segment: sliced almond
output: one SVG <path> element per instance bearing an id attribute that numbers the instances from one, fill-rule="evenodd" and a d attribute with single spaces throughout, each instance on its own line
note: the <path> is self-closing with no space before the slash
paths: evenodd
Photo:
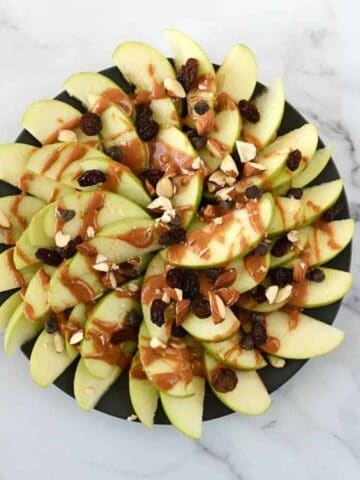
<path id="1" fill-rule="evenodd" d="M 214 183 L 219 186 L 222 187 L 225 185 L 225 180 L 226 176 L 222 171 L 218 170 L 217 170 L 210 175 L 209 180 L 210 182 Z"/>
<path id="2" fill-rule="evenodd" d="M 191 168 L 195 170 L 201 169 L 204 164 L 203 160 L 198 156 L 192 161 Z"/>
<path id="3" fill-rule="evenodd" d="M 183 290 L 179 288 L 174 288 L 175 293 L 178 301 L 181 301 L 183 298 Z"/>
<path id="4" fill-rule="evenodd" d="M 269 304 L 271 304 L 275 303 L 276 298 L 279 291 L 279 287 L 276 285 L 270 285 L 266 290 L 265 295 L 267 299 Z"/>
<path id="5" fill-rule="evenodd" d="M 186 93 L 183 87 L 180 82 L 179 83 L 176 79 L 170 78 L 165 78 L 164 82 L 164 86 L 167 91 L 169 95 L 169 96 L 177 98 L 184 98 L 186 97 Z"/>
<path id="6" fill-rule="evenodd" d="M 227 185 L 231 186 L 234 185 L 236 183 L 236 179 L 235 177 L 227 176 L 225 179 L 226 186 Z"/>
<path id="7" fill-rule="evenodd" d="M 151 203 L 147 205 L 148 210 L 159 211 L 165 211 L 170 210 L 172 209 L 172 205 L 170 200 L 167 197 L 161 196 L 152 201 Z"/>
<path id="8" fill-rule="evenodd" d="M 93 265 L 93 269 L 97 270 L 98 271 L 105 272 L 109 272 L 110 268 L 109 264 L 104 262 L 103 262 Z"/>
<path id="9" fill-rule="evenodd" d="M 7 229 L 11 227 L 11 226 L 10 222 L 8 218 L 4 213 L 0 211 L 0 227 L 3 228 Z"/>
<path id="10" fill-rule="evenodd" d="M 106 262 L 108 259 L 105 255 L 101 254 L 97 254 L 95 262 L 96 264 L 104 262 Z"/>
<path id="11" fill-rule="evenodd" d="M 239 299 L 240 293 L 236 290 L 233 288 L 224 287 L 224 288 L 217 289 L 216 292 L 221 298 L 226 306 L 230 307 L 234 305 Z"/>
<path id="12" fill-rule="evenodd" d="M 297 230 L 293 230 L 289 232 L 288 231 L 287 237 L 290 242 L 295 243 L 299 241 L 299 234 Z"/>
<path id="13" fill-rule="evenodd" d="M 158 182 L 156 186 L 156 192 L 159 198 L 160 197 L 172 198 L 175 192 L 174 184 L 173 183 L 169 177 L 162 177 Z"/>
<path id="14" fill-rule="evenodd" d="M 223 149 L 221 149 L 219 142 L 218 142 L 215 140 L 210 138 L 207 140 L 206 147 L 211 154 L 216 158 L 222 159 L 224 155 Z"/>
<path id="15" fill-rule="evenodd" d="M 239 174 L 238 168 L 233 158 L 228 153 L 222 161 L 220 165 L 220 169 L 228 176 L 237 177 Z"/>
<path id="16" fill-rule="evenodd" d="M 55 243 L 57 247 L 62 248 L 69 244 L 70 238 L 70 234 L 64 234 L 60 231 L 57 231 L 55 237 Z"/>
<path id="17" fill-rule="evenodd" d="M 216 194 L 215 193 L 217 199 L 224 200 L 231 200 L 232 198 L 231 194 L 234 193 L 235 189 L 234 187 L 226 187 L 217 191 Z"/>
<path id="18" fill-rule="evenodd" d="M 165 303 L 169 304 L 171 300 L 169 293 L 166 291 L 165 291 L 162 296 L 161 300 Z"/>
<path id="19" fill-rule="evenodd" d="M 217 187 L 214 183 L 208 182 L 207 184 L 207 188 L 210 193 L 213 193 L 217 188 Z"/>
<path id="20" fill-rule="evenodd" d="M 150 347 L 154 349 L 158 348 L 162 348 L 164 349 L 166 348 L 166 344 L 160 340 L 156 337 L 152 337 L 150 341 Z"/>
<path id="21" fill-rule="evenodd" d="M 226 313 L 226 309 L 223 301 L 220 296 L 215 293 L 211 291 L 210 290 L 209 295 L 210 307 L 214 323 L 216 324 L 220 323 L 225 319 Z"/>
<path id="22" fill-rule="evenodd" d="M 137 292 L 138 290 L 139 292 L 139 286 L 135 283 L 129 283 L 128 286 L 128 290 L 133 293 Z"/>
<path id="23" fill-rule="evenodd" d="M 73 345 L 80 343 L 83 339 L 84 337 L 84 333 L 82 329 L 80 330 L 79 330 L 72 335 L 69 341 L 70 344 Z"/>
<path id="24" fill-rule="evenodd" d="M 256 157 L 256 147 L 251 143 L 240 141 L 236 141 L 236 146 L 239 157 L 241 162 L 244 163 L 254 160 Z"/>
<path id="25" fill-rule="evenodd" d="M 287 284 L 289 285 L 286 285 L 282 288 L 280 288 L 276 296 L 275 303 L 280 303 L 284 302 L 289 299 L 292 293 L 293 287 L 291 284 Z"/>
<path id="26" fill-rule="evenodd" d="M 72 142 L 74 143 L 78 142 L 78 138 L 75 132 L 71 130 L 67 129 L 61 129 L 58 134 L 57 140 L 60 142 L 64 142 L 68 143 Z"/>
<path id="27" fill-rule="evenodd" d="M 286 363 L 285 359 L 268 354 L 267 357 L 270 364 L 272 366 L 275 368 L 283 368 L 286 364 Z"/>
<path id="28" fill-rule="evenodd" d="M 59 332 L 55 332 L 54 337 L 54 347 L 56 352 L 58 353 L 62 353 L 64 350 L 65 346 L 64 339 L 60 333 Z"/>
<path id="29" fill-rule="evenodd" d="M 117 287 L 117 283 L 115 275 L 111 270 L 109 273 L 109 278 L 110 284 L 112 289 L 115 289 Z"/>
<path id="30" fill-rule="evenodd" d="M 95 231 L 93 227 L 92 226 L 88 226 L 86 232 L 88 238 L 94 238 L 95 236 Z"/>
<path id="31" fill-rule="evenodd" d="M 186 299 L 182 299 L 182 300 L 176 302 L 175 311 L 175 321 L 177 326 L 181 325 L 185 319 L 190 309 L 190 300 Z"/>

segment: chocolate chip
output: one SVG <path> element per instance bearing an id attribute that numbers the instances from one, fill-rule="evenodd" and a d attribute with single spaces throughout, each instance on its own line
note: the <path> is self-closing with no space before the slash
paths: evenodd
<path id="1" fill-rule="evenodd" d="M 167 304 L 161 300 L 160 299 L 156 299 L 151 303 L 150 312 L 150 317 L 152 322 L 159 327 L 161 327 L 165 322 L 165 310 L 167 306 Z"/>
<path id="2" fill-rule="evenodd" d="M 162 177 L 164 173 L 160 170 L 156 169 L 145 168 L 141 173 L 141 177 L 145 180 L 146 180 L 155 188 L 158 182 Z"/>
<path id="3" fill-rule="evenodd" d="M 125 326 L 120 328 L 113 333 L 110 338 L 110 343 L 114 345 L 119 345 L 127 341 L 132 340 L 137 340 L 137 330 L 133 328 Z"/>
<path id="4" fill-rule="evenodd" d="M 276 285 L 282 288 L 283 287 L 288 284 L 291 284 L 292 282 L 293 277 L 293 273 L 292 269 L 283 267 L 278 267 L 271 270 L 270 271 L 270 277 L 271 283 Z"/>
<path id="5" fill-rule="evenodd" d="M 180 69 L 177 76 L 177 80 L 181 83 L 185 91 L 185 92 L 189 92 L 197 78 L 198 68 L 198 60 L 194 58 L 189 58 L 183 66 Z"/>
<path id="6" fill-rule="evenodd" d="M 187 331 L 180 325 L 175 325 L 177 324 L 173 323 L 171 329 L 171 334 L 173 337 L 182 338 L 186 336 L 187 335 Z"/>
<path id="7" fill-rule="evenodd" d="M 263 256 L 267 254 L 268 250 L 268 246 L 265 242 L 261 242 L 253 251 L 253 254 L 256 256 Z"/>
<path id="8" fill-rule="evenodd" d="M 159 237 L 159 244 L 163 246 L 169 246 L 178 244 L 184 241 L 185 241 L 186 236 L 186 232 L 183 228 L 177 227 L 175 227 L 171 229 L 161 233 Z"/>
<path id="9" fill-rule="evenodd" d="M 58 323 L 57 319 L 55 315 L 52 315 L 51 317 L 47 319 L 44 326 L 47 333 L 55 333 L 58 329 Z"/>
<path id="10" fill-rule="evenodd" d="M 159 127 L 158 123 L 151 119 L 152 111 L 148 106 L 140 106 L 142 107 L 137 109 L 137 113 L 135 121 L 135 126 L 138 134 L 143 141 L 149 141 L 157 135 L 159 131 Z"/>
<path id="11" fill-rule="evenodd" d="M 257 285 L 255 288 L 250 291 L 251 298 L 252 296 L 256 302 L 260 304 L 266 302 L 267 300 L 267 298 L 265 294 L 266 290 L 266 289 L 264 285 Z"/>
<path id="12" fill-rule="evenodd" d="M 86 112 L 81 118 L 80 123 L 80 127 L 84 134 L 88 136 L 93 136 L 99 134 L 102 128 L 102 123 L 101 118 L 97 115 L 91 112 Z"/>
<path id="13" fill-rule="evenodd" d="M 253 185 L 251 186 L 246 188 L 245 192 L 245 196 L 249 199 L 260 199 L 262 195 L 262 192 L 260 188 L 255 185 Z"/>
<path id="14" fill-rule="evenodd" d="M 267 334 L 266 329 L 263 323 L 259 322 L 255 322 L 252 324 L 251 331 L 251 335 L 255 344 L 258 345 L 262 345 L 266 343 L 267 339 Z"/>
<path id="15" fill-rule="evenodd" d="M 223 210 L 231 210 L 235 205 L 235 200 L 233 199 L 226 199 L 224 200 L 218 200 L 217 203 L 218 207 Z"/>
<path id="16" fill-rule="evenodd" d="M 260 119 L 260 114 L 255 104 L 244 99 L 239 101 L 238 106 L 240 112 L 242 116 L 243 117 L 247 120 L 252 123 L 257 123 Z"/>
<path id="17" fill-rule="evenodd" d="M 37 259 L 38 259 L 42 262 L 48 265 L 55 266 L 59 266 L 61 263 L 63 259 L 61 255 L 55 250 L 53 250 L 46 248 L 40 248 L 36 251 L 35 255 Z"/>
<path id="18" fill-rule="evenodd" d="M 222 367 L 218 369 L 214 373 L 211 378 L 211 383 L 215 390 L 221 393 L 226 393 L 231 391 L 235 389 L 238 382 L 238 379 L 235 371 L 229 368 Z"/>
<path id="19" fill-rule="evenodd" d="M 321 283 L 319 282 L 323 282 L 325 279 L 325 274 L 323 270 L 319 268 L 315 267 L 307 271 L 306 278 L 311 281 Z"/>
<path id="20" fill-rule="evenodd" d="M 204 100 L 200 100 L 194 105 L 194 109 L 195 111 L 198 115 L 202 115 L 206 113 L 210 108 L 208 104 Z"/>
<path id="21" fill-rule="evenodd" d="M 204 136 L 202 136 L 198 135 L 196 130 L 190 130 L 188 133 L 188 137 L 192 145 L 195 149 L 196 150 L 200 150 L 205 147 L 207 142 L 207 138 Z"/>
<path id="22" fill-rule="evenodd" d="M 138 328 L 141 322 L 141 315 L 134 309 L 132 309 L 129 313 L 127 317 L 127 322 L 128 326 L 135 329 L 136 328 Z"/>
<path id="23" fill-rule="evenodd" d="M 100 170 L 94 169 L 86 171 L 81 175 L 77 178 L 77 180 L 78 184 L 83 187 L 92 186 L 96 185 L 97 184 L 105 182 L 107 178 L 106 174 Z"/>
<path id="24" fill-rule="evenodd" d="M 294 171 L 299 167 L 302 156 L 301 151 L 297 149 L 290 152 L 287 159 L 286 164 L 289 170 Z"/>
<path id="25" fill-rule="evenodd" d="M 337 203 L 332 207 L 322 214 L 322 219 L 326 221 L 326 222 L 330 222 L 340 218 L 340 215 L 343 209 L 343 204 L 341 203 Z"/>
<path id="26" fill-rule="evenodd" d="M 240 342 L 240 346 L 244 349 L 246 350 L 250 350 L 254 348 L 254 342 L 252 337 L 251 334 L 245 334 L 242 338 Z"/>
<path id="27" fill-rule="evenodd" d="M 296 199 L 301 199 L 303 195 L 303 191 L 302 188 L 298 188 L 292 187 L 287 191 L 286 196 L 290 198 L 292 197 Z"/>
<path id="28" fill-rule="evenodd" d="M 281 257 L 285 255 L 293 248 L 293 243 L 286 237 L 288 236 L 283 236 L 276 240 L 276 241 L 272 247 L 271 252 L 272 255 L 276 257 Z"/>
<path id="29" fill-rule="evenodd" d="M 196 298 L 198 299 L 193 300 L 191 304 L 191 308 L 194 315 L 201 319 L 206 318 L 207 318 L 211 315 L 211 311 L 210 304 L 209 300 L 201 298 Z"/>
<path id="30" fill-rule="evenodd" d="M 56 250 L 62 257 L 62 258 L 66 259 L 70 258 L 76 254 L 77 252 L 77 245 L 80 245 L 83 241 L 82 237 L 79 234 L 78 236 L 68 242 L 68 244 L 64 247 L 57 247 Z"/>
<path id="31" fill-rule="evenodd" d="M 71 209 L 64 209 L 60 207 L 56 209 L 56 213 L 63 223 L 65 223 L 71 220 L 75 217 L 76 213 L 75 210 Z"/>
<path id="32" fill-rule="evenodd" d="M 122 156 L 122 153 L 121 148 L 118 146 L 113 146 L 108 149 L 107 149 L 105 153 L 116 162 L 121 162 L 123 154 Z"/>
<path id="33" fill-rule="evenodd" d="M 251 312 L 250 316 L 250 320 L 252 323 L 257 322 L 264 322 L 265 320 L 265 315 L 259 312 Z"/>
<path id="34" fill-rule="evenodd" d="M 213 269 L 208 269 L 204 272 L 207 279 L 213 282 L 215 282 L 222 272 L 222 270 L 217 268 L 211 268 Z"/>

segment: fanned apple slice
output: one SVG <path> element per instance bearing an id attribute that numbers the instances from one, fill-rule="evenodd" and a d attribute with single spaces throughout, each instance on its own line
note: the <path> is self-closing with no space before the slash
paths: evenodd
<path id="1" fill-rule="evenodd" d="M 159 393 L 152 383 L 148 380 L 141 363 L 139 352 L 137 352 L 133 358 L 131 366 L 129 370 L 129 391 L 131 403 L 136 415 L 143 425 L 144 425 L 149 429 L 153 429 L 154 418 L 158 403 Z M 179 401 L 178 397 L 175 401 Z"/>
<path id="2" fill-rule="evenodd" d="M 348 272 L 327 268 L 321 268 L 326 278 L 321 282 L 317 282 L 308 280 L 304 280 L 303 282 L 294 284 L 292 294 L 289 301 L 290 304 L 298 307 L 307 308 L 315 308 L 325 306 L 335 302 L 344 297 L 349 291 L 352 285 L 352 275 Z"/>
<path id="3" fill-rule="evenodd" d="M 304 218 L 302 224 L 304 226 L 314 222 L 321 214 L 335 203 L 339 197 L 343 188 L 343 183 L 342 179 L 335 180 L 311 187 L 305 188 L 303 194 L 302 201 L 304 205 Z"/>
<path id="4" fill-rule="evenodd" d="M 91 411 L 96 405 L 100 399 L 117 379 L 120 376 L 121 370 L 117 369 L 113 372 L 112 376 L 105 379 L 102 379 L 95 377 L 89 373 L 81 358 L 78 364 L 74 378 L 74 394 L 76 401 L 81 408 L 86 411 Z"/>
<path id="5" fill-rule="evenodd" d="M 25 316 L 31 321 L 36 321 L 44 319 L 50 312 L 50 308 L 48 302 L 48 290 L 51 276 L 54 272 L 55 268 L 48 265 L 44 265 L 39 268 L 28 284 L 24 297 L 24 301 L 23 308 Z"/>
<path id="6" fill-rule="evenodd" d="M 257 202 L 249 202 L 244 208 L 236 210 L 222 217 L 222 224 L 217 224 L 212 221 L 198 231 L 193 231 L 188 233 L 185 245 L 176 245 L 169 247 L 166 255 L 167 259 L 171 264 L 185 267 L 198 268 L 206 268 L 212 266 L 220 265 L 230 261 L 246 253 L 254 247 L 261 239 L 264 235 L 271 220 L 273 208 L 273 201 L 271 195 L 266 194 Z"/>
<path id="7" fill-rule="evenodd" d="M 36 253 L 39 247 L 31 244 L 30 240 L 29 231 L 30 231 L 28 227 L 19 238 L 14 248 L 13 259 L 16 269 L 21 270 L 34 267 L 41 261 L 36 257 Z M 44 242 L 41 246 L 45 247 L 50 244 L 50 240 L 44 234 Z"/>
<path id="8" fill-rule="evenodd" d="M 23 303 L 21 303 L 13 313 L 6 328 L 4 338 L 4 348 L 5 354 L 9 356 L 22 345 L 36 336 L 40 332 L 44 325 L 44 321 L 31 321 L 26 318 L 23 312 Z"/>
<path id="9" fill-rule="evenodd" d="M 301 173 L 292 180 L 292 186 L 295 187 L 301 188 L 307 185 L 311 182 L 321 173 L 328 163 L 331 157 L 333 150 L 333 146 L 332 145 L 320 149 L 315 152 L 308 165 Z"/>
<path id="10" fill-rule="evenodd" d="M 281 256 L 275 256 L 271 254 L 270 259 L 270 268 L 274 268 L 282 265 L 287 263 L 296 257 L 300 256 L 303 252 L 307 243 L 310 230 L 306 227 L 298 230 L 298 240 L 288 252 Z M 270 252 L 275 241 L 279 238 L 273 238 L 270 247 Z"/>
<path id="11" fill-rule="evenodd" d="M 269 87 L 264 89 L 264 90 L 260 95 L 251 100 L 256 106 L 260 115 L 260 120 L 255 123 L 250 122 L 245 119 L 243 124 L 242 133 L 242 138 L 247 142 L 253 143 L 259 151 L 261 150 L 274 140 L 284 114 L 285 98 L 284 84 L 282 79 L 278 76 Z"/>
<path id="12" fill-rule="evenodd" d="M 308 359 L 328 353 L 338 347 L 343 340 L 344 336 L 344 332 L 334 327 L 299 312 L 288 313 L 280 311 L 268 315 L 266 318 L 266 328 L 268 339 L 266 343 L 260 347 L 264 351 L 284 358 L 295 359 Z"/>
<path id="13" fill-rule="evenodd" d="M 213 381 L 214 376 L 222 368 L 227 368 L 223 364 L 212 357 L 205 352 L 205 365 L 208 381 L 214 393 L 224 405 L 236 412 L 248 415 L 257 415 L 265 412 L 271 406 L 271 399 L 264 385 L 256 371 L 244 371 L 232 370 L 236 376 L 236 385 L 234 389 L 225 393 L 221 393 L 214 388 Z"/>
<path id="14" fill-rule="evenodd" d="M 243 334 L 238 330 L 234 335 L 227 339 L 220 342 L 204 342 L 203 346 L 208 353 L 219 361 L 230 367 L 241 370 L 256 370 L 265 367 L 267 363 L 259 351 L 255 349 L 243 349 L 240 344 Z"/>
<path id="15" fill-rule="evenodd" d="M 276 235 L 298 228 L 303 222 L 306 208 L 301 200 L 296 199 L 292 197 L 290 198 L 273 195 L 274 201 L 275 201 L 273 215 L 268 230 L 268 234 L 271 236 Z"/>
<path id="16" fill-rule="evenodd" d="M 267 300 L 262 303 L 258 303 L 249 293 L 245 292 L 245 293 L 241 295 L 237 305 L 247 310 L 262 313 L 266 313 L 276 311 L 282 308 L 286 304 L 287 300 L 279 302 L 275 302 L 271 303 Z"/>
<path id="17" fill-rule="evenodd" d="M 0 332 L 5 330 L 9 322 L 12 315 L 18 306 L 22 303 L 22 299 L 21 292 L 17 291 L 10 296 L 1 304 L 0 309 Z"/>
<path id="18" fill-rule="evenodd" d="M 214 320 L 212 316 L 200 319 L 191 312 L 187 316 L 181 326 L 190 334 L 197 339 L 204 342 L 219 342 L 232 336 L 240 327 L 240 322 L 230 309 L 226 307 L 225 316 L 224 320 L 220 323 L 214 323 Z"/>
<path id="19" fill-rule="evenodd" d="M 35 265 L 26 266 L 21 269 L 16 268 L 14 261 L 14 248 L 10 248 L 0 254 L 0 292 L 11 290 L 16 288 L 20 288 L 28 284 L 28 283 L 35 273 L 39 267 L 39 264 Z"/>
<path id="20" fill-rule="evenodd" d="M 264 280 L 268 271 L 270 264 L 270 253 L 259 257 L 251 253 L 243 257 L 231 262 L 227 265 L 227 269 L 235 268 L 237 275 L 235 280 L 231 287 L 241 293 L 245 292 L 253 288 Z"/>
<path id="21" fill-rule="evenodd" d="M 258 70 L 255 55 L 247 46 L 240 44 L 236 44 L 227 54 L 216 74 L 216 78 L 219 91 L 228 94 L 237 104 L 241 99 L 249 100 L 255 88 L 257 79 L 257 72 Z"/>
<path id="22" fill-rule="evenodd" d="M 200 440 L 202 432 L 202 421 L 204 401 L 205 391 L 205 379 L 201 377 L 194 377 L 194 388 L 195 392 L 194 396 L 186 398 L 176 398 L 160 391 L 160 397 L 162 406 L 167 417 L 173 426 L 182 433 L 191 438 Z"/>
<path id="23" fill-rule="evenodd" d="M 0 179 L 16 187 L 19 185 L 19 178 L 24 173 L 29 156 L 35 152 L 38 149 L 32 145 L 17 143 L 13 143 L 11 144 L 4 144 L 0 145 Z"/>
<path id="24" fill-rule="evenodd" d="M 70 343 L 72 337 L 75 333 L 83 331 L 84 326 L 86 321 L 88 317 L 91 313 L 96 303 L 92 302 L 87 304 L 77 304 L 71 311 L 69 316 L 67 320 L 66 326 L 62 333 L 64 337 L 65 343 L 65 347 L 68 354 L 71 357 L 75 355 L 75 353 L 79 354 L 81 342 L 74 344 Z"/>

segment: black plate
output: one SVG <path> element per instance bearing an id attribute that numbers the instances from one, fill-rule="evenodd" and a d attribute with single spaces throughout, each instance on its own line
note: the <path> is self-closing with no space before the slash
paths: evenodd
<path id="1" fill-rule="evenodd" d="M 125 372 L 99 402 L 96 409 L 110 415 L 121 418 L 126 418 L 133 411 L 130 402 L 128 390 L 128 376 Z M 306 362 L 304 361 L 288 360 L 284 369 L 276 369 L 269 366 L 259 371 L 261 377 L 270 393 L 276 390 L 290 379 Z M 233 413 L 215 397 L 209 388 L 207 388 L 205 401 L 204 420 L 207 420 L 224 416 Z M 282 134 L 308 123 L 296 109 L 286 102 L 285 113 L 278 133 Z M 334 321 L 342 301 L 340 301 L 329 306 L 308 311 L 307 313 L 324 322 L 331 325 Z M 56 380 L 55 385 L 69 395 L 74 396 L 73 389 L 73 377 L 77 362 L 75 362 Z M 350 267 L 351 255 L 351 244 L 343 252 L 330 262 L 329 266 L 348 271 Z M 326 168 L 313 183 L 321 183 L 339 178 L 339 174 L 332 158 Z M 101 72 L 119 84 L 125 91 L 130 92 L 130 87 L 115 66 Z M 62 91 L 56 98 L 70 104 L 82 111 L 85 111 L 79 102 Z M 26 131 L 22 131 L 15 142 L 27 143 L 39 146 L 38 142 Z M 0 181 L 0 196 L 18 193 L 17 189 Z M 160 406 L 154 421 L 159 424 L 165 424 L 169 423 Z M 343 218 L 349 218 L 349 207 L 344 191 L 339 199 L 344 205 Z M 29 359 L 34 340 L 21 347 L 24 353 Z M 0 294 L 0 304 L 11 294 L 7 292 Z M 256 91 L 260 91 L 264 87 L 258 83 Z M 324 147 L 323 141 L 319 140 L 318 147 Z"/>

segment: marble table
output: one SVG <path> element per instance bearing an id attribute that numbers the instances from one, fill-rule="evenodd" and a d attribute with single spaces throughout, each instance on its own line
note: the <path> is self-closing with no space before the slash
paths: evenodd
<path id="1" fill-rule="evenodd" d="M 160 426 L 149 432 L 140 425 L 114 419 L 98 412 L 83 414 L 72 400 L 54 387 L 42 391 L 33 384 L 28 371 L 28 362 L 20 352 L 8 360 L 0 351 L 0 480 L 34 479 L 59 480 L 65 479 L 110 480 L 166 479 L 255 480 L 263 478 L 281 480 L 351 480 L 360 479 L 360 352 L 358 345 L 360 336 L 359 255 L 360 242 L 357 237 L 354 242 L 353 272 L 356 281 L 352 293 L 345 299 L 335 324 L 346 331 L 346 341 L 336 352 L 308 363 L 297 376 L 273 395 L 273 407 L 265 415 L 255 418 L 234 415 L 205 423 L 202 441 L 196 442 L 186 439 L 170 427 Z M 360 64 L 355 46 L 359 44 L 358 24 L 359 4 L 353 0 L 277 0 L 224 0 L 216 2 L 201 0 L 131 0 L 64 0 L 60 3 L 43 0 L 0 0 L 0 143 L 12 141 L 19 130 L 21 115 L 26 105 L 37 99 L 51 97 L 60 90 L 63 79 L 73 72 L 84 70 L 97 70 L 111 65 L 111 53 L 116 44 L 127 39 L 148 41 L 169 54 L 161 29 L 171 26 L 184 30 L 202 43 L 213 60 L 219 62 L 228 48 L 237 41 L 249 44 L 258 56 L 260 80 L 266 83 L 279 73 L 285 78 L 287 98 L 311 121 L 315 122 L 324 141 L 335 144 L 334 157 L 345 182 L 355 220 L 360 220 L 359 98 Z"/>

